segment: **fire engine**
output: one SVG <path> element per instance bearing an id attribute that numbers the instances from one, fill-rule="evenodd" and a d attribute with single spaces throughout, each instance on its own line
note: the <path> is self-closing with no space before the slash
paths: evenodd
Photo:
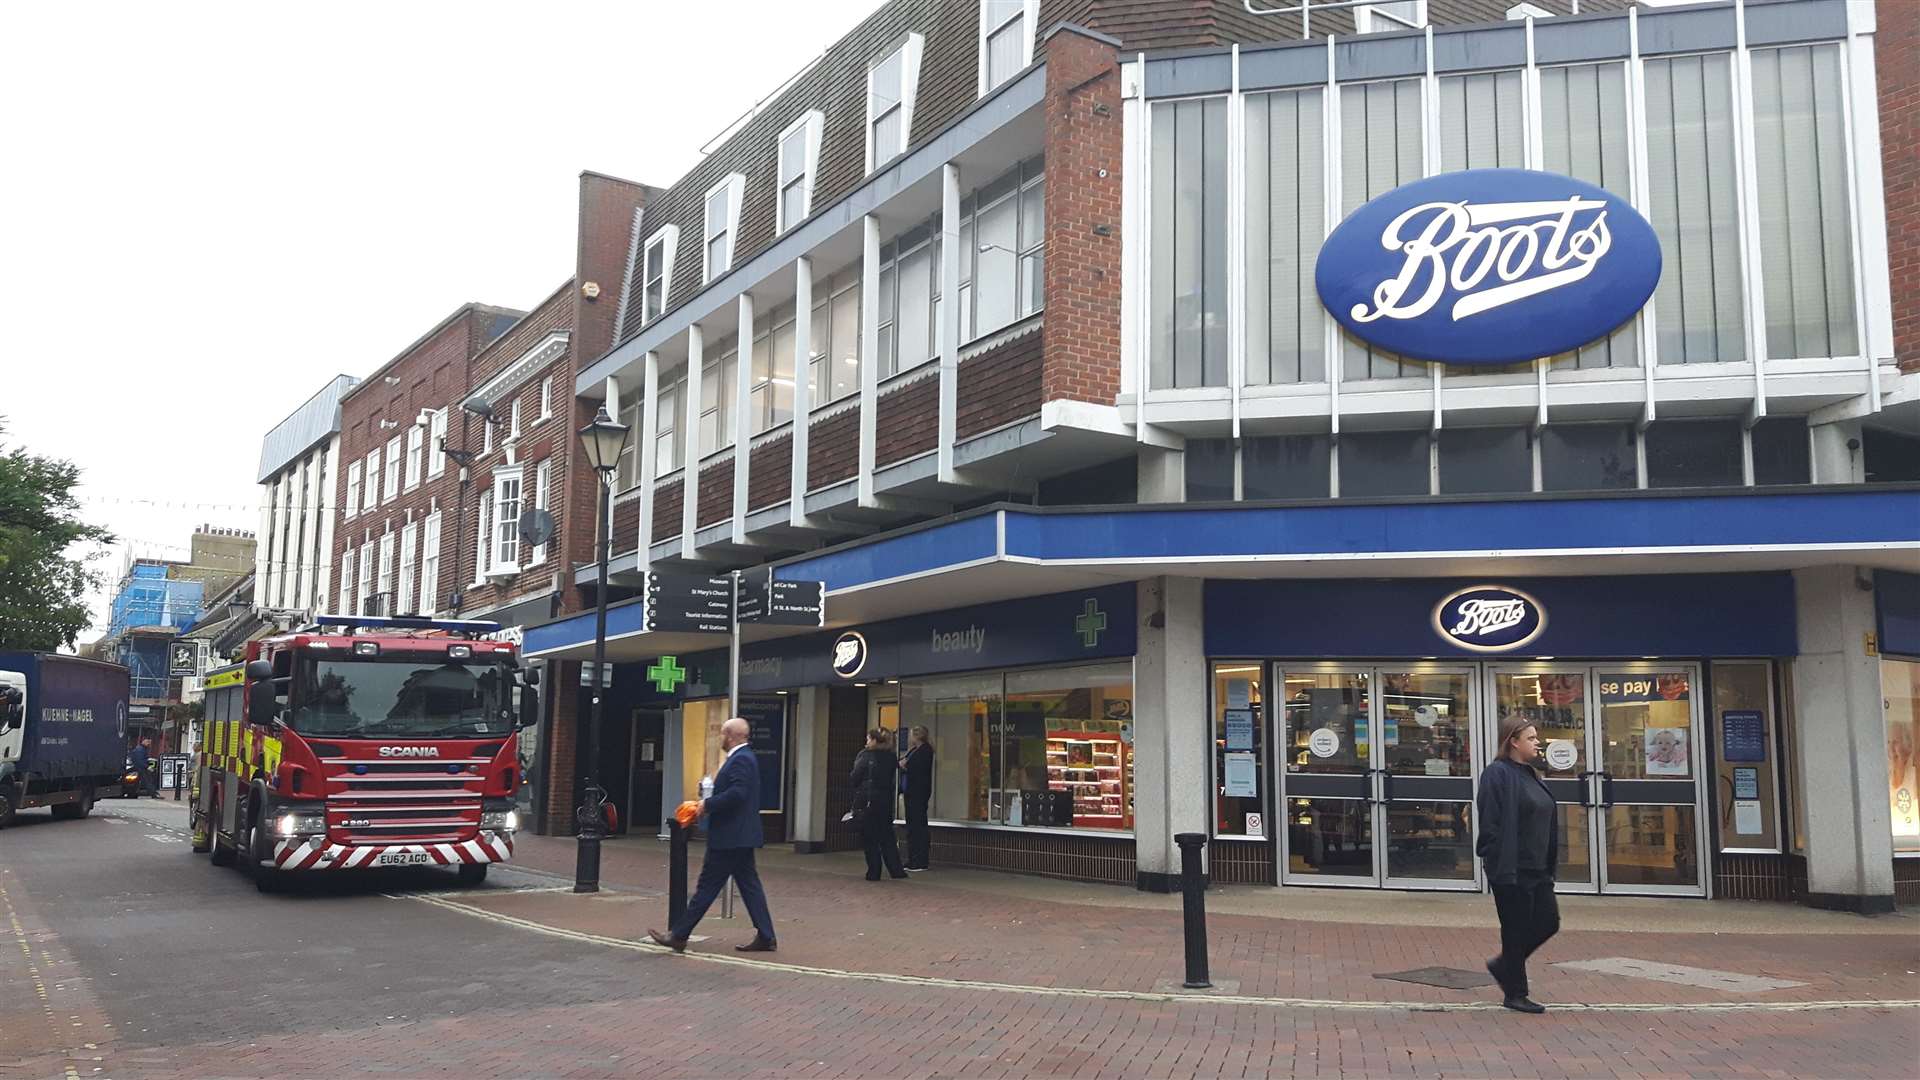
<path id="1" fill-rule="evenodd" d="M 237 863 L 251 871 L 261 891 L 274 891 L 293 873 L 419 866 L 455 866 L 463 884 L 483 882 L 490 864 L 509 860 L 518 823 L 514 797 L 521 782 L 516 734 L 537 719 L 534 671 L 522 671 L 515 645 L 482 639 L 501 630 L 494 622 L 407 617 L 322 616 L 310 627 L 249 643 L 245 662 L 209 673 L 192 793 L 192 844 L 218 867 Z"/>

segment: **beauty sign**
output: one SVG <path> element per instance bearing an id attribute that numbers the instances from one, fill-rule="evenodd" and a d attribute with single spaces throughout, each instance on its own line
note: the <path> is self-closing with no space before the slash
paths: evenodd
<path id="1" fill-rule="evenodd" d="M 1442 174 L 1404 185 L 1363 204 L 1327 237 L 1316 264 L 1315 287 L 1330 314 L 1357 337 L 1399 355 L 1454 364 L 1505 364 L 1559 354 L 1601 338 L 1632 317 L 1650 298 L 1661 276 L 1662 256 L 1656 231 L 1623 197 L 1572 177 L 1532 170 L 1482 169 Z"/>

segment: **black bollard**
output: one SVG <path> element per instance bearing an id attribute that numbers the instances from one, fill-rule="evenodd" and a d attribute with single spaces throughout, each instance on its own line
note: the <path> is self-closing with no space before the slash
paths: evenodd
<path id="1" fill-rule="evenodd" d="M 688 902 L 688 830 L 676 820 L 670 820 L 669 901 L 669 925 L 677 925 L 684 916 Z"/>
<path id="2" fill-rule="evenodd" d="M 1208 968 L 1204 899 L 1205 883 L 1202 870 L 1202 855 L 1207 839 L 1206 834 L 1189 832 L 1174 835 L 1180 850 L 1183 900 L 1183 917 L 1185 956 L 1185 980 L 1182 986 L 1192 989 L 1211 987 Z"/>

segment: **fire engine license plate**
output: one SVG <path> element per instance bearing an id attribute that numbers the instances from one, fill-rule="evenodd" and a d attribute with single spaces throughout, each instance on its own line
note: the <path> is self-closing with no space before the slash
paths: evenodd
<path id="1" fill-rule="evenodd" d="M 424 852 L 385 852 L 374 859 L 374 866 L 398 866 L 431 865 L 433 861 L 432 857 Z"/>

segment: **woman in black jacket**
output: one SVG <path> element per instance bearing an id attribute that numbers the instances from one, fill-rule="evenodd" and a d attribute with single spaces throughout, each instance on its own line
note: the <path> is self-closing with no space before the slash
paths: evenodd
<path id="1" fill-rule="evenodd" d="M 909 871 L 925 871 L 929 863 L 929 839 L 928 816 L 934 761 L 934 750 L 930 743 L 928 729 L 923 726 L 914 726 L 910 731 L 908 751 L 899 759 L 904 778 L 903 788 L 908 847 L 905 868 Z"/>
<path id="2" fill-rule="evenodd" d="M 864 750 L 858 755 L 851 775 L 854 813 L 860 826 L 867 864 L 867 881 L 879 881 L 883 863 L 891 878 L 899 879 L 908 877 L 901 864 L 894 833 L 893 822 L 897 762 L 891 751 L 889 733 L 884 729 L 877 728 L 869 731 Z"/>
<path id="3" fill-rule="evenodd" d="M 1557 804 L 1535 768 L 1540 742 L 1534 723 L 1518 715 L 1501 718 L 1498 756 L 1481 775 L 1476 805 L 1479 827 L 1476 849 L 1490 881 L 1500 922 L 1502 951 L 1485 965 L 1504 991 L 1504 1007 L 1527 1013 L 1542 1013 L 1546 1009 L 1531 999 L 1525 965 L 1528 957 L 1556 933 L 1561 924 L 1554 890 L 1558 856 Z"/>

